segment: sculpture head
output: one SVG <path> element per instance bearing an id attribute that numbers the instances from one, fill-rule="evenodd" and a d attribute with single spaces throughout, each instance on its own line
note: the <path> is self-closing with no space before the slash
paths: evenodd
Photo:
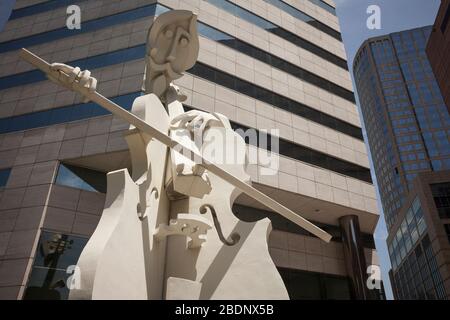
<path id="1" fill-rule="evenodd" d="M 155 20 L 150 28 L 147 41 L 146 68 L 144 79 L 144 88 L 145 93 L 155 93 L 161 100 L 165 101 L 165 94 L 172 81 L 181 77 L 185 71 L 193 67 L 198 57 L 199 45 L 197 30 L 197 22 L 196 15 L 190 11 L 184 10 L 173 10 L 162 14 Z"/>

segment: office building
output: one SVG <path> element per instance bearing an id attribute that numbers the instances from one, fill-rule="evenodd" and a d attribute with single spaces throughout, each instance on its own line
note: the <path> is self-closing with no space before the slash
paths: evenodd
<path id="1" fill-rule="evenodd" d="M 392 266 L 391 279 L 396 297 L 400 299 L 446 299 L 450 293 L 448 219 L 448 209 L 450 154 L 449 136 L 450 118 L 425 52 L 425 48 L 432 28 L 428 26 L 369 39 L 359 49 L 354 62 L 354 73 L 367 135 L 389 235 L 387 240 Z"/>

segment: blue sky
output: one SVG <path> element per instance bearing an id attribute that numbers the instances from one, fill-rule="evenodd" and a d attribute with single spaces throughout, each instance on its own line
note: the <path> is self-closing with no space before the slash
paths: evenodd
<path id="1" fill-rule="evenodd" d="M 347 54 L 349 67 L 352 69 L 354 55 L 365 40 L 369 38 L 390 33 L 433 24 L 440 4 L 440 0 L 334 0 L 337 7 L 337 14 L 339 18 L 344 43 Z M 381 216 L 375 234 L 375 240 L 379 255 L 382 268 L 382 275 L 387 297 L 392 299 L 392 291 L 389 284 L 389 279 L 388 272 L 390 268 L 390 263 L 385 240 L 387 235 L 386 225 L 383 216 Z M 372 30 L 368 29 L 366 23 L 369 16 L 366 12 L 369 5 L 378 5 L 381 10 L 381 30 Z M 380 201 L 378 206 L 382 215 L 382 209 Z"/>
<path id="2" fill-rule="evenodd" d="M 334 0 L 337 6 L 337 13 L 340 20 L 342 34 L 348 58 L 350 69 L 352 66 L 353 58 L 356 52 L 364 40 L 371 37 L 427 25 L 433 24 L 440 2 L 440 0 Z M 389 284 L 389 278 L 387 273 L 390 268 L 390 264 L 385 241 L 387 234 L 383 216 L 381 217 L 376 231 L 375 238 L 381 261 L 383 277 L 388 298 L 393 297 Z M 381 9 L 381 30 L 369 30 L 366 26 L 366 22 L 369 15 L 366 12 L 368 5 L 378 5 Z M 4 24 L 8 18 L 15 0 L 0 0 L 0 32 L 3 30 Z M 380 212 L 382 212 L 380 202 L 379 204 Z"/>

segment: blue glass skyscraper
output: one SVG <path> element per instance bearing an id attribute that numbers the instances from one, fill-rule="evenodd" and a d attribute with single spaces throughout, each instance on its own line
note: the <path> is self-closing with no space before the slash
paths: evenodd
<path id="1" fill-rule="evenodd" d="M 354 61 L 354 74 L 374 167 L 389 234 L 388 245 L 393 267 L 393 276 L 398 298 L 443 298 L 447 296 L 444 287 L 450 280 L 446 279 L 448 272 L 437 271 L 448 263 L 445 258 L 439 259 L 440 251 L 448 249 L 447 229 L 448 205 L 441 202 L 446 202 L 449 195 L 448 172 L 450 168 L 450 146 L 449 141 L 450 117 L 426 54 L 425 49 L 432 27 L 422 27 L 367 40 L 361 47 Z M 412 268 L 427 270 L 423 275 L 412 274 Z M 429 257 L 423 254 L 430 249 Z M 442 244 L 437 244 L 442 235 Z"/>

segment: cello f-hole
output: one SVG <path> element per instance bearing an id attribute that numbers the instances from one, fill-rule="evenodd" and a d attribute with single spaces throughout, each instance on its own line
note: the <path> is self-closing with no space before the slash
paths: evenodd
<path id="1" fill-rule="evenodd" d="M 201 214 L 205 214 L 209 210 L 210 211 L 213 218 L 214 225 L 217 231 L 220 241 L 227 246 L 233 246 L 238 243 L 240 239 L 240 235 L 238 233 L 234 232 L 230 235 L 230 240 L 228 240 L 224 237 L 219 220 L 218 219 L 216 212 L 213 206 L 209 204 L 205 204 L 201 206 L 199 210 Z"/>

